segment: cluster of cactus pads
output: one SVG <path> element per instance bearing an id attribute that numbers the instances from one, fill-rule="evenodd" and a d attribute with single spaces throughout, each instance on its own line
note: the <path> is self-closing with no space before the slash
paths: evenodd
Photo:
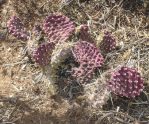
<path id="1" fill-rule="evenodd" d="M 74 31 L 75 30 L 75 26 L 72 20 L 71 22 L 70 19 L 67 17 L 63 15 L 59 14 L 51 14 L 45 19 L 43 25 L 43 29 L 42 29 L 40 25 L 35 25 L 33 29 L 34 36 L 35 35 L 40 35 L 40 33 L 42 30 L 44 31 L 48 38 L 46 39 L 48 40 L 41 44 L 39 44 L 35 49 L 34 47 L 33 57 L 35 62 L 42 66 L 44 65 L 44 66 L 48 64 L 50 59 L 50 57 L 49 52 L 50 54 L 53 52 L 51 52 L 54 48 L 55 44 L 66 41 L 69 37 Z M 29 39 L 29 33 L 26 31 L 22 22 L 17 16 L 12 16 L 8 22 L 7 25 L 9 33 L 13 35 L 15 37 L 22 40 L 26 40 Z M 46 56 L 47 54 L 47 58 Z M 45 49 L 47 50 L 44 50 Z"/>
<path id="2" fill-rule="evenodd" d="M 51 56 L 55 56 L 51 53 L 54 51 L 56 45 L 59 44 L 59 45 L 64 43 L 74 32 L 76 27 L 75 26 L 74 22 L 72 21 L 67 17 L 63 15 L 59 14 L 50 14 L 44 21 L 43 26 L 39 25 L 35 25 L 33 31 L 35 35 L 39 35 L 43 31 L 46 35 L 41 43 L 37 43 L 38 45 L 36 46 L 31 54 L 32 58 L 34 58 L 35 62 L 42 66 L 42 67 L 47 65 L 50 64 L 51 60 Z M 93 76 L 95 72 L 96 69 L 101 67 L 104 61 L 104 59 L 99 49 L 91 40 L 89 34 L 87 25 L 81 25 L 80 28 L 80 35 L 79 39 L 71 49 L 72 50 L 65 50 L 71 52 L 75 60 L 79 65 L 78 67 L 72 67 L 71 73 L 73 78 L 74 77 L 81 82 L 89 81 Z M 131 98 L 138 96 L 143 89 L 143 81 L 139 73 L 134 69 L 126 67 L 122 67 L 117 71 L 112 73 L 110 81 L 108 81 L 108 86 L 110 90 L 111 91 L 118 95 L 126 97 Z M 29 34 L 25 29 L 23 24 L 19 18 L 15 16 L 11 17 L 7 24 L 9 33 L 16 37 L 17 38 L 25 41 L 32 38 L 29 38 Z M 105 53 L 107 53 L 115 49 L 116 45 L 116 41 L 114 37 L 109 32 L 105 32 L 101 46 Z M 37 40 L 35 40 L 35 42 L 40 42 Z M 59 55 L 62 57 L 62 54 Z M 28 41 L 31 42 L 31 40 Z M 66 56 L 65 54 L 63 53 Z"/>

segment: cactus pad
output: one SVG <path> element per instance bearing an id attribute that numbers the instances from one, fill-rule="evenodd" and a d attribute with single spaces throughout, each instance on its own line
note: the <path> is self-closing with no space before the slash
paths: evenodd
<path id="1" fill-rule="evenodd" d="M 53 14 L 51 15 L 50 15 L 45 19 L 44 23 L 43 28 L 49 39 L 49 42 L 53 42 L 55 43 L 62 42 L 66 41 L 69 37 L 74 31 L 75 30 L 75 26 L 73 22 L 72 21 L 71 22 L 69 18 L 63 15 L 57 14 Z"/>
<path id="2" fill-rule="evenodd" d="M 112 77 L 110 81 L 109 82 L 109 87 L 111 91 L 120 96 L 124 96 L 128 98 L 134 98 L 135 96 L 139 96 L 141 91 L 142 91 L 144 87 L 143 84 L 143 80 L 140 75 L 140 73 L 135 70 L 136 69 L 125 67 L 121 67 L 120 69 L 112 74 Z"/>
<path id="3" fill-rule="evenodd" d="M 12 16 L 8 22 L 7 23 L 8 30 L 10 34 L 11 34 L 15 37 L 19 39 L 24 41 L 28 40 L 29 37 L 29 33 L 26 31 L 22 22 L 23 21 L 19 20 L 21 19 L 16 16 Z"/>

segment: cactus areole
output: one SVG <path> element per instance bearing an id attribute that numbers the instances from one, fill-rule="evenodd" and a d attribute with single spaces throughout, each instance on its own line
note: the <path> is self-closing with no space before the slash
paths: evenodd
<path id="1" fill-rule="evenodd" d="M 140 95 L 140 94 L 144 87 L 143 85 L 144 83 L 142 77 L 141 78 L 140 73 L 135 70 L 135 69 L 127 67 L 121 67 L 119 70 L 113 73 L 110 81 L 109 82 L 109 87 L 112 92 L 120 96 L 123 96 L 129 98 L 133 98 Z"/>

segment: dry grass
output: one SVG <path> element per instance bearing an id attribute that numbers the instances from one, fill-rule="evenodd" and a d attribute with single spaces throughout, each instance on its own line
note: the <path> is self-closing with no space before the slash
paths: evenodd
<path id="1" fill-rule="evenodd" d="M 41 69 L 31 61 L 26 52 L 26 43 L 17 40 L 7 34 L 5 38 L 0 43 L 0 123 L 5 124 L 9 123 L 14 124 L 145 124 L 149 123 L 149 17 L 145 15 L 145 9 L 142 7 L 136 7 L 136 10 L 132 11 L 123 8 L 124 0 L 116 0 L 119 1 L 115 4 L 110 3 L 107 5 L 101 0 L 91 0 L 87 2 L 79 2 L 79 0 L 75 0 L 68 2 L 69 0 L 28 0 L 6 0 L 6 2 L 1 5 L 0 12 L 0 33 L 3 33 L 6 28 L 6 23 L 9 17 L 13 14 L 18 15 L 23 21 L 28 29 L 30 29 L 36 21 L 42 22 L 47 14 L 53 12 L 60 12 L 66 15 L 76 22 L 76 26 L 84 23 L 88 24 L 92 37 L 99 45 L 101 40 L 102 34 L 105 29 L 111 31 L 117 40 L 117 49 L 111 53 L 105 55 L 106 60 L 105 64 L 101 70 L 101 75 L 118 67 L 122 65 L 126 65 L 137 68 L 144 78 L 145 82 L 145 88 L 143 93 L 138 97 L 132 100 L 131 99 L 121 98 L 112 94 L 106 104 L 101 108 L 93 110 L 91 106 L 88 106 L 86 100 L 82 94 L 72 99 L 68 99 L 59 95 L 55 90 L 55 87 L 50 83 L 48 78 L 42 74 Z"/>

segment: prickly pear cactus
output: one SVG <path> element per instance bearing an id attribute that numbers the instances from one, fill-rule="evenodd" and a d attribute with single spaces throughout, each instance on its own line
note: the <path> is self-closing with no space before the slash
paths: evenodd
<path id="1" fill-rule="evenodd" d="M 67 40 L 74 31 L 75 30 L 75 26 L 73 21 L 72 21 L 67 17 L 63 15 L 59 14 L 52 14 L 48 16 L 45 20 L 43 25 L 43 29 L 44 31 L 47 35 L 49 39 L 49 42 L 55 42 L 53 43 L 63 42 Z"/>
<path id="2" fill-rule="evenodd" d="M 105 32 L 103 38 L 103 40 L 101 42 L 101 46 L 100 47 L 103 52 L 108 53 L 115 49 L 116 47 L 116 41 L 114 37 L 112 36 L 110 32 Z"/>
<path id="3" fill-rule="evenodd" d="M 138 73 L 135 69 L 127 67 L 121 67 L 120 69 L 112 73 L 112 76 L 110 81 L 108 82 L 109 88 L 112 92 L 120 96 L 123 96 L 129 98 L 133 98 L 137 96 L 139 96 L 142 91 L 144 87 L 144 85 L 143 87 L 144 82 L 139 72 Z"/>
<path id="4" fill-rule="evenodd" d="M 42 43 L 44 44 L 40 44 L 37 48 L 38 49 L 34 49 L 33 54 L 33 58 L 35 61 L 37 63 L 41 66 L 45 66 L 49 64 L 50 64 L 51 59 L 51 55 L 54 48 L 54 44 L 52 43 Z"/>
<path id="5" fill-rule="evenodd" d="M 73 68 L 73 76 L 77 78 L 82 82 L 85 78 L 85 80 L 88 80 L 93 77 L 91 76 L 93 75 L 96 68 L 101 67 L 102 64 L 104 59 L 99 50 L 95 45 L 86 41 L 78 41 L 74 48 L 72 49 L 73 55 L 75 59 L 80 65 L 79 67 L 75 68 Z"/>
<path id="6" fill-rule="evenodd" d="M 9 33 L 13 35 L 15 37 L 21 40 L 26 41 L 29 39 L 29 34 L 26 30 L 20 18 L 16 16 L 13 16 L 8 20 L 7 25 Z"/>
<path id="7" fill-rule="evenodd" d="M 36 63 L 37 63 L 41 66 L 45 66 L 51 62 L 52 51 L 54 50 L 56 45 L 61 43 L 67 40 L 69 37 L 73 32 L 75 28 L 75 26 L 73 22 L 67 17 L 63 15 L 52 13 L 54 14 L 52 14 L 46 18 L 43 24 L 43 29 L 40 24 L 35 24 L 33 29 L 32 32 L 33 36 L 31 40 L 29 40 L 28 47 L 30 54 Z M 47 33 L 47 37 L 45 36 L 44 35 L 43 31 L 44 31 L 46 35 Z M 61 46 L 63 45 L 62 43 Z M 55 56 L 54 54 L 54 56 L 53 59 Z"/>

